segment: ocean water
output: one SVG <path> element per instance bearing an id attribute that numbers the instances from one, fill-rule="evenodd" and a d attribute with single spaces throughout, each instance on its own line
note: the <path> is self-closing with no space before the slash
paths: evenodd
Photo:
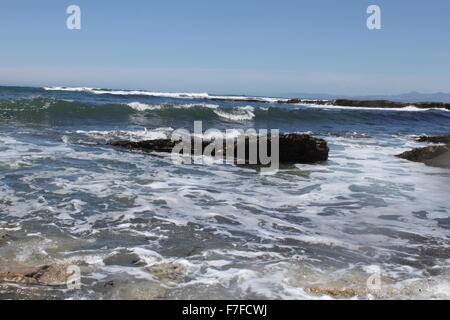
<path id="1" fill-rule="evenodd" d="M 430 167 L 396 158 L 396 154 L 425 144 L 413 141 L 415 135 L 450 134 L 450 112 L 443 110 L 388 110 L 277 104 L 277 98 L 232 97 L 203 93 L 170 93 L 82 88 L 34 88 L 0 87 L 0 236 L 8 234 L 0 243 L 0 259 L 35 265 L 58 263 L 78 265 L 81 269 L 81 290 L 71 290 L 61 287 L 0 286 L 0 298 L 129 299 L 341 299 L 393 299 L 450 298 L 450 170 Z M 192 130 L 195 120 L 202 120 L 204 129 L 278 129 L 282 132 L 306 132 L 327 140 L 330 148 L 329 161 L 313 165 L 298 164 L 275 172 L 262 174 L 251 169 L 217 163 L 184 165 L 173 163 L 169 155 L 132 152 L 105 146 L 106 142 L 121 139 L 137 140 L 164 138 L 177 128 Z M 381 285 L 378 289 L 367 288 L 367 278 L 379 275 Z M 146 267 L 160 268 L 158 272 L 147 272 Z"/>

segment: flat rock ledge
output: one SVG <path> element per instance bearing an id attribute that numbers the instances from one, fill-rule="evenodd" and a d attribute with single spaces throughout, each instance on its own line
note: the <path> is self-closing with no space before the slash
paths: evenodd
<path id="1" fill-rule="evenodd" d="M 407 151 L 396 156 L 410 161 L 416 162 L 420 162 L 433 167 L 450 168 L 450 135 L 446 135 L 444 136 L 439 136 L 431 137 L 423 136 L 418 138 L 417 141 L 422 142 L 441 143 L 445 143 L 445 145 L 430 146 L 421 148 L 417 148 L 410 151 Z"/>
<path id="2" fill-rule="evenodd" d="M 279 159 L 280 163 L 290 164 L 297 163 L 314 163 L 328 160 L 329 149 L 325 140 L 313 137 L 307 134 L 294 134 L 279 134 Z M 112 146 L 125 148 L 131 150 L 138 150 L 148 152 L 172 152 L 173 148 L 181 141 L 173 141 L 169 139 L 159 139 L 155 140 L 149 140 L 136 142 L 128 141 L 115 141 L 108 144 Z M 256 142 L 258 146 L 261 139 L 267 139 L 267 145 L 268 155 L 271 156 L 272 135 L 266 135 L 268 136 L 248 137 L 244 139 L 236 139 L 232 142 L 234 143 L 233 154 L 237 155 L 238 147 L 243 147 L 239 144 L 245 144 L 245 163 L 249 165 L 250 155 L 249 156 L 250 143 Z M 211 153 L 214 157 L 226 157 L 227 150 L 224 145 Z M 210 141 L 202 141 L 202 154 L 206 148 L 213 143 Z M 194 154 L 194 140 L 191 141 L 191 154 Z M 261 164 L 259 157 L 256 164 Z"/>
<path id="3" fill-rule="evenodd" d="M 13 283 L 29 285 L 43 285 L 56 286 L 65 285 L 67 280 L 71 275 L 67 273 L 67 265 L 59 264 L 48 265 L 36 267 L 34 266 L 29 266 L 19 262 L 7 261 L 0 261 L 0 283 Z"/>

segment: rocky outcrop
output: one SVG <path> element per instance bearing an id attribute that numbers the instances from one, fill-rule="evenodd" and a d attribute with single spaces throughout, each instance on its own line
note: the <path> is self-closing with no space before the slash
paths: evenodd
<path id="1" fill-rule="evenodd" d="M 413 106 L 417 108 L 423 109 L 438 108 L 450 110 L 450 104 L 446 103 L 432 102 L 417 102 L 411 103 L 397 102 L 386 100 L 364 100 L 342 99 L 337 99 L 333 101 L 330 101 L 329 104 L 340 106 L 354 107 L 377 108 L 387 108 L 385 109 L 394 108 L 402 108 L 410 106 Z"/>
<path id="2" fill-rule="evenodd" d="M 328 159 L 329 150 L 326 140 L 315 138 L 306 134 L 283 134 L 279 136 L 280 163 L 311 163 L 323 161 Z"/>
<path id="3" fill-rule="evenodd" d="M 450 168 L 450 150 L 448 146 L 428 146 L 430 147 L 418 148 L 414 149 L 410 151 L 407 151 L 401 154 L 397 155 L 397 157 L 416 162 L 421 162 L 427 165 L 437 167 Z"/>
<path id="4" fill-rule="evenodd" d="M 279 163 L 313 163 L 328 160 L 329 149 L 325 140 L 316 138 L 306 134 L 279 134 Z M 157 140 L 150 140 L 137 142 L 127 141 L 117 141 L 109 143 L 109 145 L 134 150 L 139 150 L 149 152 L 172 152 L 175 146 L 181 142 L 168 139 L 159 139 Z M 267 139 L 267 143 L 268 155 L 271 155 L 272 138 L 271 134 L 266 136 L 250 137 L 233 141 L 234 147 L 233 149 L 234 155 L 238 155 L 237 150 L 245 145 L 245 152 L 244 159 L 247 165 L 250 161 L 250 153 L 249 155 L 250 146 L 254 142 L 258 147 L 262 139 Z M 227 154 L 226 143 L 210 154 L 217 157 L 221 156 L 226 158 Z M 207 147 L 211 145 L 211 141 L 203 141 L 201 142 L 202 154 Z M 191 154 L 194 154 L 194 140 L 192 140 L 191 147 Z M 258 164 L 262 163 L 258 157 Z M 236 162 L 239 159 L 235 158 Z"/>
<path id="5" fill-rule="evenodd" d="M 450 144 L 450 135 L 444 135 L 440 136 L 422 136 L 417 139 L 418 142 L 422 142 L 439 143 Z"/>
<path id="6" fill-rule="evenodd" d="M 296 98 L 275 100 L 252 97 L 254 98 L 230 97 L 226 97 L 222 98 L 219 97 L 215 98 L 208 98 L 208 100 L 219 101 L 249 102 L 252 103 L 272 103 L 274 102 L 278 104 L 302 104 L 309 105 L 307 104 L 320 105 L 331 105 L 347 107 L 379 108 L 402 108 L 412 106 L 422 109 L 445 109 L 450 110 L 450 103 L 434 102 L 401 102 L 386 100 L 359 100 L 343 98 L 334 100 L 306 99 Z"/>
<path id="7" fill-rule="evenodd" d="M 229 101 L 238 102 L 263 103 L 269 103 L 269 101 L 263 99 L 253 98 L 232 98 L 229 97 L 225 98 L 208 98 L 208 100 L 215 101 Z"/>
<path id="8" fill-rule="evenodd" d="M 417 148 L 410 151 L 407 151 L 401 154 L 397 155 L 397 157 L 416 162 L 421 162 L 425 164 L 430 166 L 446 168 L 450 168 L 450 138 L 449 134 L 444 136 L 437 136 L 433 137 L 423 136 L 416 140 L 421 142 L 442 143 L 446 143 L 446 145 L 430 146 L 421 148 Z"/>
<path id="9" fill-rule="evenodd" d="M 367 108 L 384 108 L 388 109 L 397 108 L 403 108 L 411 106 L 421 109 L 445 109 L 450 110 L 450 103 L 432 102 L 400 102 L 385 100 L 362 100 L 346 99 L 324 100 L 319 100 L 303 99 L 293 98 L 295 99 L 280 100 L 276 102 L 279 104 L 302 104 L 309 105 L 307 104 L 320 105 L 331 105 L 344 107 Z"/>
<path id="10" fill-rule="evenodd" d="M 280 104 L 305 104 L 324 105 L 331 105 L 333 101 L 329 100 L 323 100 L 307 99 L 303 99 L 293 98 L 295 99 L 282 100 L 278 100 L 277 103 Z"/>
<path id="11" fill-rule="evenodd" d="M 173 141 L 169 139 L 158 139 L 154 140 L 148 140 L 136 142 L 124 140 L 111 142 L 109 145 L 117 147 L 120 147 L 132 150 L 139 150 L 148 152 L 152 151 L 157 152 L 166 152 L 170 153 L 179 142 Z"/>

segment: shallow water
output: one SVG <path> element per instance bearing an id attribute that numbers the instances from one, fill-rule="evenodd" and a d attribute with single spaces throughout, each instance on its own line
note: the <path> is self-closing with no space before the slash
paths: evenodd
<path id="1" fill-rule="evenodd" d="M 396 158 L 396 154 L 425 144 L 414 142 L 412 135 L 450 133 L 450 112 L 439 110 L 416 111 L 362 110 L 221 101 L 128 94 L 101 94 L 83 91 L 63 91 L 17 88 L 0 88 L 0 235 L 9 234 L 0 243 L 0 259 L 8 261 L 19 261 L 32 265 L 66 263 L 81 266 L 82 289 L 70 291 L 63 288 L 0 286 L 0 298 L 179 299 L 228 299 L 388 298 L 450 298 L 450 170 L 430 167 Z M 164 138 L 175 128 L 191 129 L 194 120 L 203 120 L 204 128 L 237 129 L 255 128 L 279 129 L 283 132 L 309 132 L 328 141 L 330 148 L 329 161 L 315 165 L 298 165 L 263 175 L 253 170 L 224 164 L 192 165 L 173 164 L 170 155 L 129 152 L 101 145 L 115 139 L 145 139 Z M 382 282 L 380 290 L 367 289 L 366 280 L 378 271 Z M 160 266 L 157 274 L 146 271 L 147 266 Z"/>

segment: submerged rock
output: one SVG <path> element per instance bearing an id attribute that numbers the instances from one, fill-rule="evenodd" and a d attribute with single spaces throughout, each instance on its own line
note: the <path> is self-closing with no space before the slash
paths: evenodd
<path id="1" fill-rule="evenodd" d="M 3 234 L 0 234 L 0 246 L 4 244 L 11 243 L 9 242 L 16 241 L 18 238 L 14 236 L 7 233 Z"/>
<path id="2" fill-rule="evenodd" d="M 150 273 L 162 282 L 181 282 L 183 279 L 186 270 L 184 266 L 178 263 L 160 263 L 162 264 L 153 265 L 144 269 Z"/>
<path id="3" fill-rule="evenodd" d="M 347 299 L 355 297 L 359 297 L 364 296 L 371 293 L 368 289 L 362 287 L 358 288 L 339 287 L 304 287 L 304 291 L 310 294 L 318 296 L 330 296 L 334 298 Z"/>
<path id="4" fill-rule="evenodd" d="M 114 280 L 114 286 L 107 285 L 105 289 L 104 298 L 108 300 L 114 300 L 118 299 L 123 300 L 146 300 L 167 299 L 170 290 L 160 283 L 146 280 Z"/>
<path id="5" fill-rule="evenodd" d="M 370 295 L 375 297 L 379 299 L 384 298 L 390 298 L 396 296 L 400 294 L 409 293 L 407 289 L 399 289 L 391 284 L 387 284 L 382 286 L 379 290 L 369 289 L 366 285 L 361 284 L 361 285 L 351 287 L 337 285 L 325 286 L 308 286 L 303 288 L 305 292 L 317 296 L 329 296 L 338 299 L 363 298 Z"/>
<path id="6" fill-rule="evenodd" d="M 279 159 L 280 163 L 311 163 L 328 160 L 329 149 L 325 140 L 316 138 L 306 134 L 297 134 L 279 134 Z M 149 152 L 153 151 L 158 152 L 171 152 L 181 141 L 173 141 L 169 139 L 158 139 L 156 140 L 149 140 L 136 142 L 128 141 L 115 141 L 108 144 L 112 146 L 121 147 L 132 150 L 139 150 Z M 272 135 L 266 135 L 268 136 L 248 137 L 244 139 L 235 139 L 233 142 L 235 147 L 231 149 L 237 162 L 238 148 L 245 144 L 245 152 L 244 159 L 246 164 L 249 164 L 250 160 L 249 150 L 250 144 L 254 142 L 258 145 L 263 139 L 267 139 L 267 154 L 271 156 Z M 227 157 L 227 150 L 225 144 L 210 154 L 217 156 Z M 202 141 L 201 146 L 203 154 L 207 147 L 213 144 L 211 141 Z M 194 140 L 192 140 L 191 147 L 191 154 L 194 154 Z M 256 164 L 260 164 L 262 160 L 258 157 Z"/>

